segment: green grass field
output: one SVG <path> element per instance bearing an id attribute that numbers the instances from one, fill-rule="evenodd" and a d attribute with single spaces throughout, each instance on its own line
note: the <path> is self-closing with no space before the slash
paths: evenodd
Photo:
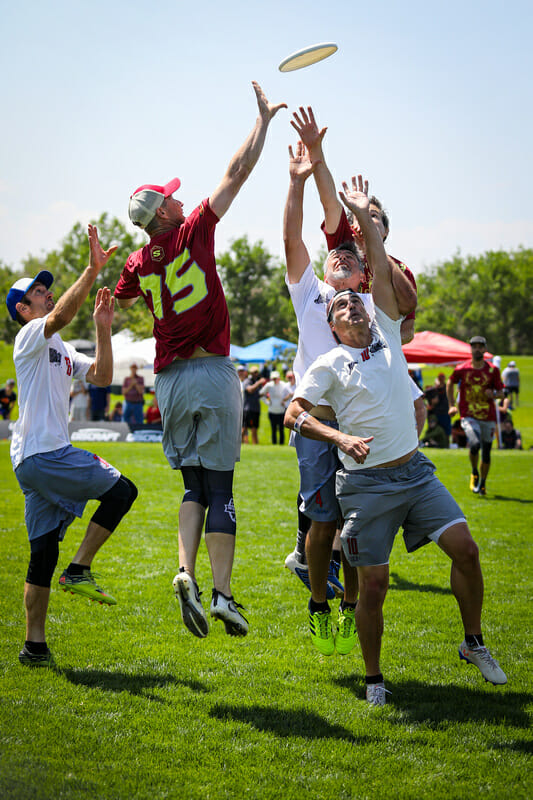
<path id="1" fill-rule="evenodd" d="M 182 490 L 181 477 L 166 466 L 159 444 L 97 444 L 94 449 L 136 482 L 141 494 L 132 511 L 98 555 L 94 565 L 103 586 L 119 600 L 117 607 L 106 608 L 58 590 L 56 580 L 76 549 L 86 525 L 76 521 L 63 543 L 50 604 L 47 638 L 60 670 L 31 670 L 18 665 L 17 654 L 24 640 L 23 585 L 28 556 L 22 498 L 10 466 L 7 442 L 0 445 L 2 566 L 0 590 L 2 692 L 0 702 L 0 797 L 10 800 L 117 800 L 173 798 L 295 798 L 461 798 L 474 795 L 495 798 L 530 798 L 533 792 L 530 769 L 533 680 L 531 674 L 531 531 L 533 452 L 494 452 L 486 499 L 468 492 L 468 456 L 465 450 L 433 452 L 441 478 L 464 508 L 481 551 L 485 582 L 484 637 L 509 677 L 508 685 L 496 688 L 484 682 L 477 669 L 459 662 L 457 648 L 463 637 L 457 608 L 449 587 L 449 561 L 434 545 L 408 557 L 398 539 L 391 557 L 391 586 L 385 607 L 383 667 L 391 697 L 385 709 L 369 708 L 364 700 L 364 671 L 358 647 L 349 657 L 320 658 L 307 637 L 306 590 L 282 565 L 293 546 L 296 522 L 297 466 L 292 448 L 245 446 L 236 474 L 235 495 L 239 526 L 233 584 L 234 596 L 246 606 L 251 631 L 244 641 L 226 637 L 221 623 L 214 623 L 206 640 L 196 639 L 183 627 L 171 583 L 177 568 L 177 516 Z M 199 554 L 198 579 L 207 603 L 212 583 L 204 544 Z"/>

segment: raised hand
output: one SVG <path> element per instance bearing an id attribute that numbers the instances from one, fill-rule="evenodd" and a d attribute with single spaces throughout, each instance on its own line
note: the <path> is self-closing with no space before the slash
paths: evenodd
<path id="1" fill-rule="evenodd" d="M 113 245 L 107 250 L 103 249 L 100 243 L 96 226 L 89 224 L 88 227 L 88 233 L 90 252 L 89 266 L 95 269 L 99 272 L 105 265 L 109 259 L 117 250 L 117 245 Z"/>
<path id="2" fill-rule="evenodd" d="M 316 166 L 319 162 L 312 163 L 305 147 L 301 141 L 299 141 L 296 146 L 296 156 L 293 152 L 292 146 L 289 146 L 289 154 L 290 158 L 289 165 L 289 173 L 291 179 L 301 179 L 305 181 L 313 172 Z"/>
<path id="3" fill-rule="evenodd" d="M 294 112 L 291 122 L 292 127 L 296 130 L 300 139 L 309 151 L 312 147 L 320 146 L 327 130 L 326 126 L 319 130 L 314 115 L 312 108 L 309 106 L 306 111 L 302 106 L 299 110 L 300 113 Z"/>
<path id="4" fill-rule="evenodd" d="M 359 211 L 363 211 L 368 210 L 369 206 L 368 189 L 368 181 L 363 179 L 362 174 L 352 178 L 352 185 L 351 190 L 346 182 L 342 182 L 343 191 L 339 191 L 339 197 L 347 208 L 355 214 Z"/>
<path id="5" fill-rule="evenodd" d="M 111 294 L 109 287 L 103 287 L 97 290 L 93 315 L 93 317 L 96 327 L 111 329 L 114 313 L 114 306 L 115 298 Z"/>
<path id="6" fill-rule="evenodd" d="M 286 103 L 273 104 L 269 103 L 260 85 L 255 81 L 251 81 L 255 92 L 260 115 L 270 121 L 281 108 L 288 108 Z"/>

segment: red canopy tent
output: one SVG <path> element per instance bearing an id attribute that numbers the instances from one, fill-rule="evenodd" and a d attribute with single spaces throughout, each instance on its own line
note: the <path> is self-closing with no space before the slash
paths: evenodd
<path id="1" fill-rule="evenodd" d="M 402 348 L 408 364 L 456 364 L 471 358 L 471 349 L 469 344 L 445 335 L 429 331 L 423 331 L 415 334 L 413 340 Z M 492 358 L 492 354 L 486 353 L 484 358 Z"/>

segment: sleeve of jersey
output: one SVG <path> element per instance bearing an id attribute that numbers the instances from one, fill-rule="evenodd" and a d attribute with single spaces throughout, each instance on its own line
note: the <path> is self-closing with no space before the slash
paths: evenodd
<path id="1" fill-rule="evenodd" d="M 13 356 L 18 360 L 22 360 L 35 357 L 47 346 L 47 340 L 44 335 L 44 329 L 47 317 L 43 317 L 31 321 L 22 327 L 16 338 Z"/>
<path id="2" fill-rule="evenodd" d="M 376 321 L 383 332 L 401 341 L 400 326 L 401 326 L 402 318 L 395 320 L 391 318 L 381 309 L 377 306 L 375 306 L 375 317 Z"/>
<path id="3" fill-rule="evenodd" d="M 319 356 L 306 372 L 295 390 L 294 397 L 306 400 L 316 406 L 321 399 L 328 399 L 328 392 L 332 384 L 334 376 L 334 371 L 330 364 L 326 362 L 326 356 Z"/>
<path id="4" fill-rule="evenodd" d="M 345 242 L 353 240 L 353 233 L 345 213 L 343 209 L 339 223 L 335 232 L 331 234 L 325 230 L 325 222 L 322 223 L 321 228 L 326 238 L 328 251 L 337 247 Z"/>
<path id="5" fill-rule="evenodd" d="M 135 268 L 136 260 L 134 257 L 136 253 L 129 256 L 123 269 L 113 295 L 118 298 L 129 299 L 137 297 L 141 295 L 139 278 Z"/>
<path id="6" fill-rule="evenodd" d="M 493 378 L 494 388 L 498 391 L 502 390 L 504 388 L 504 384 L 502 381 L 499 369 L 495 366 L 493 369 Z"/>
<path id="7" fill-rule="evenodd" d="M 66 343 L 64 343 L 70 355 L 73 366 L 73 379 L 84 379 L 90 366 L 91 366 L 94 360 L 77 351 L 71 346 Z"/>

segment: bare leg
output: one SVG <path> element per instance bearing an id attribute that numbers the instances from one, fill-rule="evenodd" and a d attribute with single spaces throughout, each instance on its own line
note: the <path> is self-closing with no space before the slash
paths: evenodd
<path id="1" fill-rule="evenodd" d="M 193 501 L 186 501 L 181 504 L 179 512 L 179 563 L 191 577 L 195 578 L 195 571 L 196 559 L 201 539 L 205 515 L 205 508 L 200 504 Z"/>
<path id="2" fill-rule="evenodd" d="M 331 558 L 332 546 L 335 537 L 336 527 L 336 522 L 321 522 L 313 520 L 308 532 L 306 542 L 306 554 L 309 571 L 309 577 L 311 588 L 311 594 L 313 601 L 320 603 L 326 601 L 327 577 Z"/>
<path id="3" fill-rule="evenodd" d="M 360 594 L 355 613 L 356 623 L 367 676 L 372 676 L 380 673 L 380 653 L 383 630 L 383 606 L 388 587 L 389 577 L 389 571 L 388 564 L 370 567 L 358 567 L 358 573 Z"/>
<path id="4" fill-rule="evenodd" d="M 442 550 L 452 559 L 451 576 L 450 580 L 453 593 L 458 603 L 466 635 L 481 633 L 481 617 L 483 598 L 483 578 L 479 558 L 478 548 L 471 535 L 466 523 L 459 523 L 447 529 L 441 536 L 438 543 Z"/>
<path id="5" fill-rule="evenodd" d="M 472 472 L 473 474 L 477 473 L 478 469 L 479 455 L 479 451 L 475 453 L 471 451 L 469 451 L 469 455 L 471 466 Z"/>
<path id="6" fill-rule="evenodd" d="M 358 599 L 358 595 L 359 585 L 357 568 L 350 565 L 344 555 L 344 551 L 342 551 L 343 576 L 344 580 L 344 599 L 346 602 L 355 604 Z"/>
<path id="7" fill-rule="evenodd" d="M 214 588 L 218 591 L 227 596 L 231 596 L 231 590 L 230 583 L 234 557 L 235 545 L 235 536 L 230 534 L 219 532 L 211 532 L 206 534 L 206 544 L 209 556 L 213 578 Z"/>
<path id="8" fill-rule="evenodd" d="M 251 428 L 252 442 L 252 444 L 258 444 L 258 429 L 256 428 Z"/>
<path id="9" fill-rule="evenodd" d="M 480 477 L 483 484 L 485 484 L 489 471 L 490 467 L 490 463 L 486 463 L 482 461 L 481 460 L 480 469 Z"/>
<path id="10" fill-rule="evenodd" d="M 24 588 L 24 599 L 26 614 L 26 640 L 34 642 L 45 642 L 45 624 L 50 594 L 50 588 L 33 585 L 26 582 Z"/>
<path id="11" fill-rule="evenodd" d="M 96 554 L 100 548 L 110 536 L 112 532 L 94 522 L 90 521 L 85 535 L 76 554 L 72 560 L 75 563 L 90 566 Z"/>

